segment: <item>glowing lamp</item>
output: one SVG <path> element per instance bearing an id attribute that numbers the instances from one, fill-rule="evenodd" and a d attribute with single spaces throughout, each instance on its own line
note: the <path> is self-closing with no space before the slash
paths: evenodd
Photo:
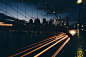
<path id="1" fill-rule="evenodd" d="M 67 26 L 67 28 L 68 28 L 68 27 Z"/>
<path id="2" fill-rule="evenodd" d="M 55 13 L 55 11 L 52 12 Z"/>
<path id="3" fill-rule="evenodd" d="M 80 29 L 83 30 L 85 29 Z"/>
<path id="4" fill-rule="evenodd" d="M 77 4 L 83 3 L 82 2 L 82 0 L 77 0 Z"/>
<path id="5" fill-rule="evenodd" d="M 44 3 L 47 4 L 47 2 Z"/>
<path id="6" fill-rule="evenodd" d="M 69 30 L 69 32 L 73 37 L 76 33 L 76 30 Z"/>
<path id="7" fill-rule="evenodd" d="M 61 21 L 62 23 L 64 22 L 62 21 Z"/>
<path id="8" fill-rule="evenodd" d="M 80 27 L 85 27 L 83 25 Z"/>

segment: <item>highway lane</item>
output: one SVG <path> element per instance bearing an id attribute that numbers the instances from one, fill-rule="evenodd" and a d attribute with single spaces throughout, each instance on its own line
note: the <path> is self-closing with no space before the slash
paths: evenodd
<path id="1" fill-rule="evenodd" d="M 41 55 L 43 55 L 47 51 L 51 50 L 51 48 L 53 48 L 54 46 L 57 46 L 57 44 L 58 44 L 64 40 L 68 39 L 68 35 L 66 35 L 66 33 L 62 33 L 58 35 L 57 36 L 51 37 L 42 41 L 27 46 L 28 46 L 21 48 L 23 50 L 17 53 L 10 55 L 9 57 L 39 57 Z M 57 50 L 57 49 L 56 49 Z M 51 51 L 52 52 L 52 51 Z M 53 53 L 52 53 L 53 54 Z"/>

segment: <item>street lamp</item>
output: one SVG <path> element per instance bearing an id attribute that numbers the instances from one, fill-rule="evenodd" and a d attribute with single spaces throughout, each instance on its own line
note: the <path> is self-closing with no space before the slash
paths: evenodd
<path id="1" fill-rule="evenodd" d="M 77 0 L 76 2 L 79 6 L 79 21 L 78 19 L 79 23 L 78 21 L 79 25 L 80 23 L 81 19 L 80 21 L 81 11 L 81 6 L 82 0 Z M 79 26 L 80 29 L 80 24 Z"/>
<path id="2" fill-rule="evenodd" d="M 77 0 L 77 2 L 76 0 L 77 4 L 81 4 L 82 2 L 82 0 Z"/>

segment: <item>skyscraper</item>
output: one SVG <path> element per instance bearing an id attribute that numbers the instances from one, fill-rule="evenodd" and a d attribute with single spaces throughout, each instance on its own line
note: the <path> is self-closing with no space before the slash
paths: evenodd
<path id="1" fill-rule="evenodd" d="M 61 21 L 61 16 L 58 16 L 59 22 L 59 26 L 61 26 L 61 22 L 60 19 Z"/>
<path id="2" fill-rule="evenodd" d="M 46 19 L 44 17 L 43 19 L 43 24 L 47 23 L 46 22 Z"/>
<path id="3" fill-rule="evenodd" d="M 33 20 L 31 18 L 29 21 L 30 24 L 33 24 Z"/>
<path id="4" fill-rule="evenodd" d="M 64 27 L 64 21 L 60 21 L 62 22 L 62 26 Z"/>
<path id="5" fill-rule="evenodd" d="M 66 28 L 69 28 L 69 17 L 66 17 Z"/>
<path id="6" fill-rule="evenodd" d="M 40 20 L 38 18 L 34 20 L 36 21 L 33 23 L 37 24 L 40 24 Z"/>
<path id="7" fill-rule="evenodd" d="M 55 17 L 54 20 L 53 24 L 56 26 L 57 26 Z"/>

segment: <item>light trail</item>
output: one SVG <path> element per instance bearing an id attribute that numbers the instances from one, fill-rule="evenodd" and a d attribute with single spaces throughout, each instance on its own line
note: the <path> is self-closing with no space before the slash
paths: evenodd
<path id="1" fill-rule="evenodd" d="M 57 37 L 55 36 L 53 37 L 51 37 L 49 38 L 36 43 L 34 43 L 25 47 L 21 48 L 22 49 L 29 47 L 33 45 L 35 45 L 42 42 L 53 38 L 54 40 L 54 37 Z"/>
<path id="2" fill-rule="evenodd" d="M 54 39 L 50 39 L 50 40 L 43 43 L 41 43 L 37 45 L 27 49 L 17 53 L 10 56 L 9 57 L 17 56 L 17 55 L 29 50 L 30 50 L 36 47 L 44 44 L 48 42 L 53 40 Z"/>
<path id="3" fill-rule="evenodd" d="M 70 40 L 70 36 L 60 47 L 52 56 L 52 57 L 56 57 L 56 56 L 62 49 L 69 41 Z"/>
<path id="4" fill-rule="evenodd" d="M 38 57 L 39 56 L 50 49 L 56 45 L 60 42 L 67 38 L 69 36 L 66 35 L 65 37 L 55 43 L 47 48 L 36 55 L 33 57 Z"/>
<path id="5" fill-rule="evenodd" d="M 23 57 L 30 54 L 30 53 L 34 53 L 33 52 L 38 50 L 52 43 L 60 38 L 64 37 L 62 36 L 50 42 L 45 44 L 46 45 L 43 45 L 27 53 L 19 57 Z"/>
<path id="6" fill-rule="evenodd" d="M 42 42 L 50 39 L 56 37 L 55 35 L 54 37 L 51 37 L 49 38 L 36 43 L 32 44 L 22 48 L 21 49 L 34 45 Z M 57 37 L 60 36 L 61 36 L 66 33 L 62 33 L 62 34 L 57 35 Z"/>
<path id="7" fill-rule="evenodd" d="M 19 54 L 23 53 L 24 52 L 53 40 L 53 39 L 56 39 L 56 36 L 47 39 L 39 42 L 37 42 L 41 44 L 36 45 L 36 46 L 27 49 L 17 53 L 16 54 L 14 54 L 8 57 L 13 57 L 13 56 L 17 56 Z M 60 34 L 57 37 L 63 36 L 62 35 L 66 33 Z M 35 43 L 31 45 L 34 45 L 38 43 Z M 43 41 L 46 41 L 46 42 L 43 42 Z M 40 43 L 40 42 L 43 42 L 43 43 Z M 57 38 L 60 39 L 60 38 Z M 48 40 L 48 41 L 47 40 Z M 30 45 L 29 46 L 30 46 Z M 25 47 L 24 48 L 25 48 Z"/>

